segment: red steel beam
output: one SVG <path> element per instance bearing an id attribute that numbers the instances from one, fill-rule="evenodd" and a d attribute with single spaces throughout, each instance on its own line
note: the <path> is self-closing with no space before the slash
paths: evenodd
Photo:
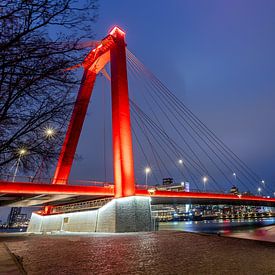
<path id="1" fill-rule="evenodd" d="M 112 122 L 113 134 L 113 157 L 114 175 L 115 197 L 134 196 L 135 194 L 134 167 L 131 128 L 128 89 L 128 85 L 126 59 L 126 54 L 125 33 L 116 26 L 105 39 L 103 39 L 99 45 L 88 54 L 82 65 L 85 69 L 81 85 L 65 138 L 61 151 L 54 177 L 52 184 L 67 184 L 82 127 L 84 121 L 96 76 L 105 65 L 110 61 L 111 65 Z"/>
<path id="2" fill-rule="evenodd" d="M 231 201 L 254 201 L 271 202 L 275 204 L 275 198 L 269 198 L 257 196 L 236 195 L 232 194 L 207 193 L 193 192 L 181 192 L 173 191 L 155 190 L 151 192 L 149 192 L 146 190 L 136 190 L 136 195 L 143 196 L 159 197 L 159 198 L 163 197 L 164 198 L 177 198 L 200 199 L 219 200 L 219 199 Z"/>
<path id="3" fill-rule="evenodd" d="M 96 77 L 96 73 L 85 68 L 81 84 L 76 101 L 72 114 L 68 127 L 63 145 L 60 153 L 52 184 L 67 184 L 70 173 L 71 168 L 76 150 L 78 142 L 84 121 L 86 114 L 89 102 L 92 92 L 94 84 Z"/>
<path id="4" fill-rule="evenodd" d="M 112 186 L 103 187 L 93 186 L 77 186 L 63 185 L 41 184 L 37 183 L 15 182 L 6 182 L 0 181 L 0 194 L 31 194 L 35 195 L 40 194 L 48 194 L 71 195 L 76 195 L 107 196 L 114 197 L 114 187 Z M 147 190 L 138 190 L 137 188 L 136 193 L 137 196 L 144 196 L 160 198 L 171 198 L 204 199 L 215 200 L 228 200 L 229 205 L 231 201 L 245 201 L 266 202 L 275 203 L 275 198 L 270 198 L 255 196 L 240 196 L 232 194 L 203 193 L 195 192 L 185 192 L 165 191 L 157 190 L 150 192 Z"/>
<path id="5" fill-rule="evenodd" d="M 74 107 L 60 154 L 52 183 L 55 184 L 68 184 L 68 181 L 73 161 L 77 146 L 84 121 L 93 89 L 96 78 L 97 75 L 104 66 L 109 62 L 110 58 L 109 49 L 114 45 L 113 37 L 109 35 L 103 39 L 98 46 L 89 53 L 81 65 L 84 69 L 82 80 Z"/>
<path id="6" fill-rule="evenodd" d="M 114 175 L 115 197 L 122 197 L 135 195 L 134 167 L 131 130 L 130 114 L 128 90 L 127 69 L 126 64 L 125 37 L 125 33 L 118 28 L 114 28 L 110 33 L 114 38 L 115 44 L 110 50 L 111 74 L 112 104 L 112 117 L 113 139 L 113 159 Z"/>
<path id="7" fill-rule="evenodd" d="M 76 186 L 64 185 L 42 184 L 36 183 L 14 182 L 0 182 L 0 194 L 35 194 L 33 195 L 42 194 L 48 194 L 71 195 L 88 195 L 94 196 L 92 195 L 109 196 L 114 196 L 114 190 L 113 186 L 102 187 L 94 186 Z"/>

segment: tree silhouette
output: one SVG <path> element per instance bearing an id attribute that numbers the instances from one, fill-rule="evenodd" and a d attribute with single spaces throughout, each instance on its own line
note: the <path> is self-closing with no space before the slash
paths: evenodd
<path id="1" fill-rule="evenodd" d="M 82 41 L 87 41 L 93 37 L 92 27 L 97 15 L 97 3 L 93 0 L 82 1 L 66 0 L 3 0 L 0 4 L 0 173 L 3 175 L 9 172 L 13 163 L 20 157 L 20 149 L 25 148 L 26 156 L 20 158 L 21 164 L 24 168 L 24 172 L 32 174 L 43 165 L 47 169 L 56 160 L 75 98 L 79 81 L 79 77 L 76 71 L 66 69 L 81 62 L 86 52 L 80 45 Z M 49 136 L 49 128 L 55 131 Z"/>

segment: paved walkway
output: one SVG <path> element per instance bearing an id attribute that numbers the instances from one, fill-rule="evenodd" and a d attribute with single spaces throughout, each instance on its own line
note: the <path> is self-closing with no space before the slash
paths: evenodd
<path id="1" fill-rule="evenodd" d="M 259 228 L 251 232 L 243 232 L 227 234 L 224 236 L 227 236 L 237 238 L 248 239 L 262 241 L 274 242 L 275 244 L 275 224 L 274 226 L 270 226 L 264 227 Z"/>
<path id="2" fill-rule="evenodd" d="M 15 257 L 16 256 L 13 256 L 7 247 L 4 243 L 0 243 L 0 274 L 4 274 L 17 275 L 25 274 L 23 270 L 21 270 L 19 264 L 17 264 Z"/>

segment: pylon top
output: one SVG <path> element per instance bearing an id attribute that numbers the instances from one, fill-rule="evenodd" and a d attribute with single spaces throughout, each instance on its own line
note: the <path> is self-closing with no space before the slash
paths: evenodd
<path id="1" fill-rule="evenodd" d="M 115 36 L 116 33 L 120 33 L 118 34 L 125 36 L 126 33 L 120 28 L 118 26 L 114 26 L 116 27 L 113 27 L 111 31 L 109 33 L 110 35 Z"/>

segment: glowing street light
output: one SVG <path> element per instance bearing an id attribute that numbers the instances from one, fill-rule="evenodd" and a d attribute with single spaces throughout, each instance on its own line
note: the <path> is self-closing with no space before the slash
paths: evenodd
<path id="1" fill-rule="evenodd" d="M 265 182 L 264 179 L 263 181 L 262 179 L 261 182 L 264 186 Z"/>
<path id="2" fill-rule="evenodd" d="M 147 188 L 148 175 L 151 171 L 151 168 L 150 167 L 146 167 L 145 169 L 146 179 L 146 186 Z"/>
<path id="3" fill-rule="evenodd" d="M 181 166 L 183 164 L 183 160 L 181 159 L 179 159 L 178 162 Z"/>
<path id="4" fill-rule="evenodd" d="M 47 127 L 44 131 L 45 137 L 48 138 L 52 138 L 55 134 L 56 133 L 54 128 L 50 127 Z"/>
<path id="5" fill-rule="evenodd" d="M 235 179 L 236 180 L 237 175 L 235 174 L 237 173 L 233 172 L 233 176 Z"/>
<path id="6" fill-rule="evenodd" d="M 13 177 L 12 182 L 15 182 L 15 178 L 16 178 L 19 167 L 20 161 L 23 156 L 27 154 L 27 150 L 24 148 L 20 148 L 18 151 L 18 159 L 16 161 L 16 165 Z"/>
<path id="7" fill-rule="evenodd" d="M 18 150 L 18 152 L 19 158 L 23 156 L 27 153 L 27 150 L 24 148 L 22 148 Z"/>
<path id="8" fill-rule="evenodd" d="M 259 196 L 261 193 L 261 188 L 259 186 L 258 190 Z"/>
<path id="9" fill-rule="evenodd" d="M 203 177 L 204 191 L 206 191 L 206 184 L 208 180 L 209 179 L 205 176 Z"/>

